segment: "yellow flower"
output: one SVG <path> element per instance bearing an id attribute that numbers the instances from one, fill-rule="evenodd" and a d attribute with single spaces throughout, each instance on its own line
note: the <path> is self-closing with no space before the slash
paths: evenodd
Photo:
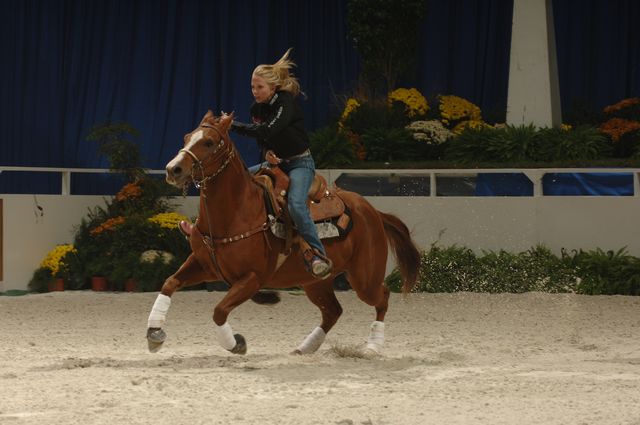
<path id="1" fill-rule="evenodd" d="M 390 106 L 395 102 L 400 102 L 404 104 L 406 113 L 410 118 L 418 115 L 425 115 L 429 109 L 428 103 L 425 97 L 415 88 L 408 89 L 404 88 L 398 88 L 388 94 L 387 100 Z"/>
<path id="2" fill-rule="evenodd" d="M 68 252 L 78 252 L 71 244 L 62 244 L 57 246 L 49 252 L 40 264 L 40 267 L 50 269 L 52 276 L 56 276 L 63 264 L 62 260 Z"/>
<path id="3" fill-rule="evenodd" d="M 560 125 L 560 129 L 564 131 L 570 131 L 572 128 L 573 127 L 569 124 L 564 124 L 564 123 Z"/>
<path id="4" fill-rule="evenodd" d="M 479 122 L 482 121 L 481 112 L 480 108 L 467 100 L 457 96 L 450 95 L 439 96 L 439 106 L 442 124 L 449 125 L 452 121 L 461 120 L 475 121 Z"/>
<path id="5" fill-rule="evenodd" d="M 462 121 L 457 124 L 452 130 L 453 133 L 457 135 L 462 133 L 465 129 L 469 128 L 474 129 L 478 129 L 487 127 L 491 127 L 481 120 L 465 120 L 467 121 Z"/>
<path id="6" fill-rule="evenodd" d="M 352 112 L 356 110 L 360 105 L 357 99 L 353 98 L 349 98 L 346 103 L 344 109 L 340 118 L 338 122 L 338 126 L 340 131 L 344 130 L 344 123 Z"/>
<path id="7" fill-rule="evenodd" d="M 153 216 L 148 219 L 151 222 L 159 225 L 164 228 L 175 229 L 180 221 L 184 220 L 188 222 L 188 218 L 185 216 L 175 212 L 170 212 L 166 213 L 160 213 Z"/>

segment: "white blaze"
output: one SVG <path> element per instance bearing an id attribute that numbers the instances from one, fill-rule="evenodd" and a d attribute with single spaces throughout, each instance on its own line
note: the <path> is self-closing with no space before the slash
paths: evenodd
<path id="1" fill-rule="evenodd" d="M 199 130 L 192 134 L 189 141 L 183 149 L 191 150 L 195 144 L 203 138 L 203 130 Z M 180 151 L 166 166 L 167 169 L 172 169 L 178 165 L 183 161 L 185 153 Z"/>

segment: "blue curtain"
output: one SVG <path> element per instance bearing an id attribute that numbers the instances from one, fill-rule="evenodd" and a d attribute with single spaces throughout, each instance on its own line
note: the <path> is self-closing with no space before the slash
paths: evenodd
<path id="1" fill-rule="evenodd" d="M 576 107 L 582 108 L 599 109 L 629 97 L 640 97 L 640 15 L 640 3 L 636 0 L 553 0 L 554 17 L 561 98 L 563 113 L 569 112 Z"/>
<path id="2" fill-rule="evenodd" d="M 359 71 L 358 57 L 347 35 L 347 0 L 300 1 L 294 0 L 247 1 L 237 0 L 5 0 L 0 23 L 0 165 L 68 167 L 106 167 L 106 161 L 97 154 L 95 144 L 84 140 L 92 125 L 107 121 L 127 121 L 142 132 L 139 141 L 146 168 L 162 168 L 179 148 L 183 134 L 194 128 L 207 110 L 236 112 L 238 119 L 247 121 L 251 102 L 250 75 L 256 64 L 276 61 L 288 47 L 294 47 L 293 58 L 298 64 L 297 74 L 309 99 L 302 101 L 310 131 L 323 126 L 337 113 L 335 97 L 353 92 Z M 503 117 L 506 107 L 512 0 L 427 0 L 427 11 L 418 48 L 416 74 L 403 85 L 417 87 L 424 95 L 457 94 L 481 106 L 485 118 Z M 599 107 L 639 93 L 640 75 L 639 30 L 640 2 L 629 0 L 556 0 L 554 4 L 563 107 L 583 96 Z M 60 183 L 29 176 L 1 173 L 0 193 L 56 193 Z M 252 140 L 233 137 L 246 163 L 257 161 L 257 150 Z M 82 176 L 76 188 L 91 180 Z"/>

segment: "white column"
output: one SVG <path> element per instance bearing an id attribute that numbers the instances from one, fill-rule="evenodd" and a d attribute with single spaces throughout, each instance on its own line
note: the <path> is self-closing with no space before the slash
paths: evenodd
<path id="1" fill-rule="evenodd" d="M 507 110 L 507 123 L 512 125 L 533 124 L 538 127 L 558 127 L 561 123 L 561 111 L 555 42 L 555 37 L 552 0 L 514 0 Z"/>

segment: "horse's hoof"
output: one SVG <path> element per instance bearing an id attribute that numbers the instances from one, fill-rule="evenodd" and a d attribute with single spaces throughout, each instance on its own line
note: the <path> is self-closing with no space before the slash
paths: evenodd
<path id="1" fill-rule="evenodd" d="M 302 355 L 302 352 L 298 349 L 293 350 L 290 354 L 293 355 Z"/>
<path id="2" fill-rule="evenodd" d="M 236 344 L 234 348 L 230 350 L 231 353 L 244 355 L 247 351 L 247 347 L 245 338 L 242 335 L 238 334 L 234 334 L 234 337 L 236 341 Z"/>
<path id="3" fill-rule="evenodd" d="M 166 333 L 160 328 L 148 328 L 147 333 L 148 348 L 151 353 L 158 352 L 162 346 L 166 338 Z"/>
<path id="4" fill-rule="evenodd" d="M 382 351 L 380 347 L 373 345 L 369 344 L 368 343 L 362 351 L 363 356 L 368 359 L 372 359 L 377 358 L 382 356 Z"/>

